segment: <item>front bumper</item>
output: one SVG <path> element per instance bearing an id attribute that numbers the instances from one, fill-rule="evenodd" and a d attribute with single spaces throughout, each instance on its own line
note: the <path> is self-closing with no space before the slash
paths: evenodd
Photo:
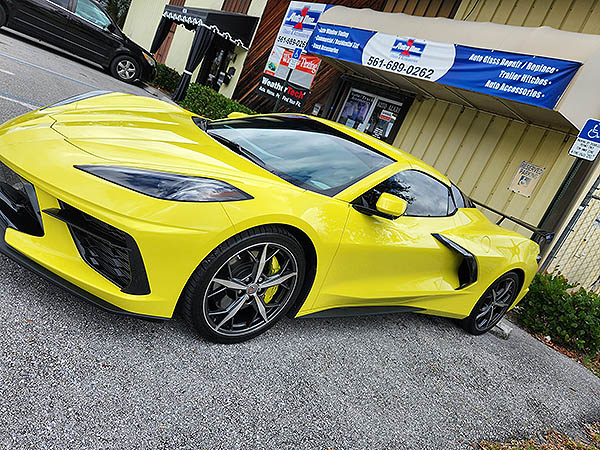
<path id="1" fill-rule="evenodd" d="M 98 161 L 95 157 L 81 153 L 72 154 L 74 160 L 67 164 L 44 154 L 46 149 L 38 150 L 35 158 L 25 158 L 22 152 L 12 152 L 7 145 L 0 153 L 14 157 L 2 161 L 34 187 L 41 216 L 43 233 L 37 236 L 23 231 L 3 220 L 0 227 L 0 251 L 25 267 L 58 284 L 70 292 L 111 312 L 153 318 L 170 318 L 190 276 L 203 259 L 215 248 L 235 232 L 221 204 L 188 204 L 164 201 L 145 196 L 97 178 L 73 168 L 73 163 Z M 69 223 L 70 217 L 57 217 L 56 213 L 66 204 L 124 233 L 135 242 L 147 276 L 148 289 L 131 291 L 114 283 L 85 260 L 72 232 L 77 223 Z"/>
<path id="2" fill-rule="evenodd" d="M 120 308 L 84 290 L 72 283 L 60 277 L 13 248 L 5 242 L 5 236 L 8 225 L 0 216 L 0 253 L 27 269 L 33 273 L 62 288 L 71 294 L 92 304 L 108 312 L 145 318 L 158 319 L 168 319 L 166 318 L 130 312 Z"/>
<path id="3" fill-rule="evenodd" d="M 151 83 L 157 75 L 157 67 L 151 65 L 145 60 L 143 56 L 137 59 L 140 60 L 141 68 L 140 81 L 147 83 Z"/>

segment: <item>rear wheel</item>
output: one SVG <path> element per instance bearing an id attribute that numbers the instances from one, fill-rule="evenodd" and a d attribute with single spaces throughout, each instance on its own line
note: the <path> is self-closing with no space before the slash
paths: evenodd
<path id="1" fill-rule="evenodd" d="M 115 57 L 111 64 L 110 69 L 112 75 L 116 78 L 124 82 L 128 83 L 132 83 L 137 80 L 140 76 L 140 65 L 135 59 L 130 56 L 126 55 L 121 55 L 116 57 Z"/>
<path id="2" fill-rule="evenodd" d="M 186 319 L 204 337 L 214 342 L 225 343 L 233 343 L 248 340 L 264 332 L 274 325 L 294 304 L 301 290 L 304 279 L 306 262 L 303 249 L 296 239 L 283 228 L 275 226 L 263 226 L 242 233 L 230 239 L 218 247 L 201 263 L 192 276 L 183 294 L 183 313 Z"/>
<path id="3" fill-rule="evenodd" d="M 514 272 L 509 272 L 496 280 L 485 292 L 475 306 L 470 316 L 461 321 L 461 326 L 469 333 L 475 335 L 480 335 L 485 333 L 494 327 L 499 322 L 516 299 L 519 292 L 520 283 L 519 278 Z"/>

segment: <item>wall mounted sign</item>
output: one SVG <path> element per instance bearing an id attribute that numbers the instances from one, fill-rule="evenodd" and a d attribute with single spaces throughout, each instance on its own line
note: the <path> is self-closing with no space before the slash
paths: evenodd
<path id="1" fill-rule="evenodd" d="M 573 145 L 569 151 L 569 155 L 591 161 L 594 161 L 600 151 L 600 121 L 595 119 L 588 119 L 584 127 L 583 127 Z"/>
<path id="2" fill-rule="evenodd" d="M 518 168 L 509 187 L 511 191 L 529 198 L 531 196 L 534 189 L 546 168 L 537 166 L 527 161 L 523 161 Z"/>
<path id="3" fill-rule="evenodd" d="M 533 105 L 549 109 L 553 109 L 581 65 L 579 62 L 444 43 L 393 35 L 343 26 L 319 23 L 307 44 L 306 51 L 312 54 L 330 57 L 410 77 L 417 78 Z"/>
<path id="4" fill-rule="evenodd" d="M 264 71 L 264 75 L 256 92 L 260 95 L 277 100 L 277 97 L 272 97 L 268 92 L 273 92 L 273 78 L 280 80 L 282 86 L 287 92 L 288 84 L 297 95 L 304 92 L 302 101 L 296 97 L 287 99 L 282 98 L 283 103 L 290 108 L 298 109 L 302 106 L 296 106 L 304 103 L 305 98 L 313 82 L 321 61 L 318 57 L 305 54 L 304 49 L 307 42 L 317 26 L 318 21 L 321 15 L 331 5 L 297 1 L 291 1 L 285 15 Z"/>

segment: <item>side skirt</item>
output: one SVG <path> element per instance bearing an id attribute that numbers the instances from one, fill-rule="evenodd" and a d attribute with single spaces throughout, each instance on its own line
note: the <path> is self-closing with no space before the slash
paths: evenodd
<path id="1" fill-rule="evenodd" d="M 423 311 L 424 309 L 415 307 L 399 306 L 357 306 L 355 307 L 343 307 L 330 309 L 309 314 L 299 317 L 299 319 L 308 318 L 332 318 L 349 317 L 362 316 L 412 312 Z"/>

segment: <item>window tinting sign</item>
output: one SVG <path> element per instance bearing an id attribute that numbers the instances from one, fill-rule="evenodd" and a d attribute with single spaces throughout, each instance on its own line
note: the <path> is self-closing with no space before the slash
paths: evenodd
<path id="1" fill-rule="evenodd" d="M 529 198 L 546 168 L 537 166 L 524 160 L 519 166 L 511 183 L 509 189 L 516 193 Z"/>
<path id="2" fill-rule="evenodd" d="M 573 145 L 569 151 L 569 155 L 591 161 L 594 161 L 600 151 L 600 121 L 595 119 L 588 119 L 584 127 L 583 127 Z"/>

